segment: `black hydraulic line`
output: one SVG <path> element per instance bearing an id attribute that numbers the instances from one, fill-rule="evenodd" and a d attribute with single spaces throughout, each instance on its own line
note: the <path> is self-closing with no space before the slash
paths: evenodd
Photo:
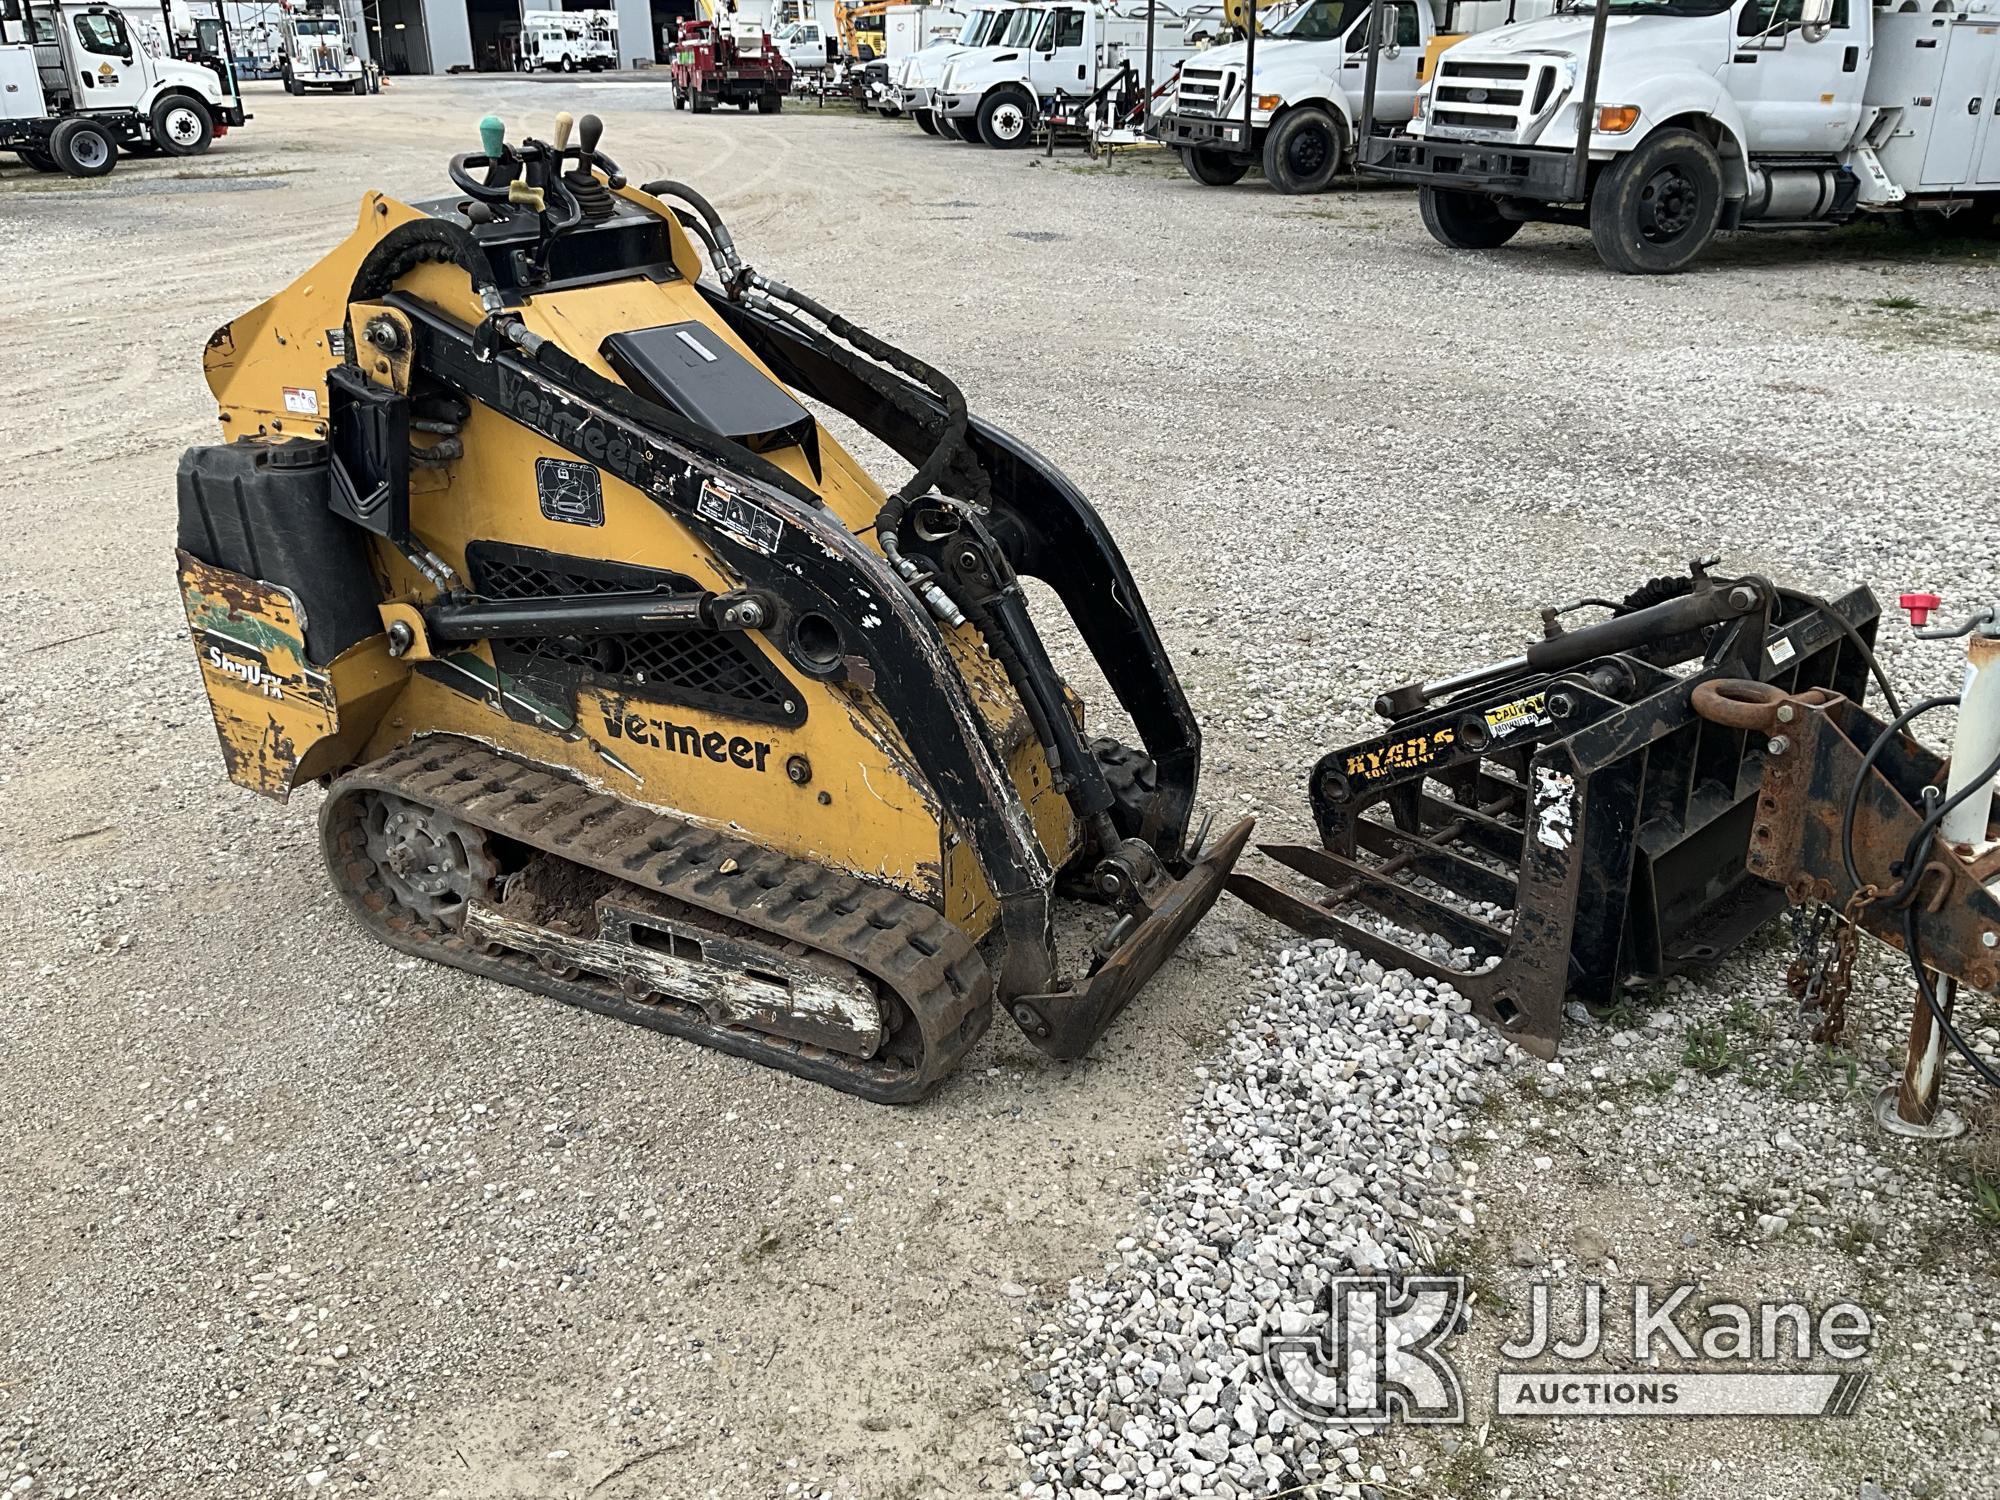
<path id="1" fill-rule="evenodd" d="M 1852 889 L 1859 891 L 1864 885 L 1853 854 L 1853 830 L 1861 790 L 1881 753 L 1905 727 L 1919 717 L 1938 708 L 1959 705 L 1960 697 L 1953 695 L 1925 699 L 1897 716 L 1876 739 L 1865 754 L 1846 800 L 1842 824 L 1841 851 L 1844 869 Z"/>
<path id="2" fill-rule="evenodd" d="M 1950 1043 L 1985 1084 L 2000 1092 L 2000 1075 L 1974 1051 L 1954 1025 L 1931 984 L 1929 972 L 1922 959 L 1917 905 L 1913 904 L 1904 910 L 1905 944 L 1916 986 L 1934 1021 Z"/>
<path id="3" fill-rule="evenodd" d="M 1882 693 L 1885 705 L 1892 716 L 1900 716 L 1902 711 L 1892 684 L 1870 645 L 1851 622 L 1822 597 L 1807 591 L 1781 586 L 1778 591 L 1781 598 L 1806 605 L 1824 614 L 1839 626 L 1859 652 Z"/>
<path id="4" fill-rule="evenodd" d="M 453 263 L 464 269 L 483 303 L 498 284 L 486 251 L 465 228 L 448 220 L 427 218 L 408 221 L 393 228 L 365 255 L 350 285 L 347 303 L 373 301 L 390 291 L 402 275 L 422 263 Z"/>

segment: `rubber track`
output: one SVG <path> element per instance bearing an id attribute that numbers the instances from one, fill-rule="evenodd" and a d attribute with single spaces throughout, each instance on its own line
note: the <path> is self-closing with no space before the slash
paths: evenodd
<path id="1" fill-rule="evenodd" d="M 948 1075 L 991 1020 L 992 979 L 968 936 L 931 907 L 858 878 L 593 791 L 578 782 L 452 735 L 420 739 L 336 781 L 321 814 L 323 845 L 334 883 L 366 928 L 397 948 L 795 1073 L 878 1103 L 908 1103 L 924 1097 Z M 554 977 L 526 954 L 486 951 L 403 910 L 380 880 L 361 843 L 363 793 L 390 793 L 479 828 L 754 930 L 781 948 L 795 943 L 854 965 L 877 981 L 884 998 L 890 1039 L 874 1058 L 859 1061 L 809 1044 L 709 1022 L 699 1010 L 657 997 L 635 997 L 608 983 Z"/>

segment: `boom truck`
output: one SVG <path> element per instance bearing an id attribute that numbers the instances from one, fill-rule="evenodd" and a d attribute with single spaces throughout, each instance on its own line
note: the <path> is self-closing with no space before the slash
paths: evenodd
<path id="1" fill-rule="evenodd" d="M 108 5 L 28 0 L 0 11 L 0 150 L 12 151 L 35 170 L 89 178 L 111 172 L 120 149 L 184 156 L 205 153 L 215 137 L 248 120 L 231 72 L 168 55 L 152 56 L 140 43 L 123 12 Z"/>
<path id="2" fill-rule="evenodd" d="M 1167 74 L 1224 29 L 1219 6 L 1173 10 L 1162 4 L 1121 7 L 1087 2 L 1026 6 L 1021 28 L 1009 27 L 1006 45 L 970 53 L 948 64 L 938 92 L 936 119 L 950 122 L 956 136 L 1006 150 L 1030 144 L 1048 103 L 1059 97 L 1075 99 L 1092 96 L 1129 62 L 1136 68 L 1149 52 L 1155 69 Z"/>
<path id="3" fill-rule="evenodd" d="M 1442 58 L 1406 133 L 1365 143 L 1363 171 L 1418 186 L 1423 223 L 1440 244 L 1487 251 L 1505 244 L 1529 221 L 1586 226 L 1605 265 L 1623 274 L 1668 274 L 1689 266 L 1722 230 L 1828 227 L 1871 213 L 1991 216 L 2000 200 L 2000 138 L 1992 127 L 1996 72 L 2000 72 L 2000 5 L 1991 0 L 1905 0 L 1894 10 L 1850 0 L 1601 0 L 1463 42 Z M 1380 48 L 1369 71 L 1380 78 Z"/>
<path id="4" fill-rule="evenodd" d="M 793 69 L 761 21 L 741 15 L 728 0 L 721 9 L 701 0 L 701 16 L 681 23 L 670 69 L 673 108 L 707 114 L 720 102 L 765 113 L 778 113 L 794 76 Z"/>
<path id="5" fill-rule="evenodd" d="M 363 63 L 347 31 L 336 0 L 330 4 L 322 0 L 301 0 L 296 4 L 287 3 L 280 22 L 280 74 L 287 93 L 299 97 L 312 88 L 338 93 L 361 94 L 366 88 Z"/>
<path id="6" fill-rule="evenodd" d="M 1183 67 L 1160 137 L 1177 151 L 1190 177 L 1209 187 L 1235 184 L 1257 165 L 1272 188 L 1285 195 L 1320 192 L 1354 164 L 1369 46 L 1369 0 L 1309 0 L 1263 32 L 1206 52 Z M 1552 0 L 1447 4 L 1443 30 L 1429 0 L 1392 0 L 1383 25 L 1384 42 L 1378 64 L 1374 124 L 1407 123 L 1418 87 L 1440 51 L 1461 41 L 1463 32 L 1549 13 Z"/>

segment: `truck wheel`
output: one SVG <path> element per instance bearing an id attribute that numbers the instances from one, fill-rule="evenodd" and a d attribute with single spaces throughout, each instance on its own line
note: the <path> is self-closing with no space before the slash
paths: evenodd
<path id="1" fill-rule="evenodd" d="M 567 75 L 576 72 L 576 66 L 574 61 L 569 55 L 565 55 L 560 59 L 559 70 Z"/>
<path id="2" fill-rule="evenodd" d="M 1521 227 L 1520 222 L 1503 216 L 1492 199 L 1480 194 L 1426 187 L 1420 190 L 1419 203 L 1421 217 L 1426 228 L 1438 243 L 1452 249 L 1479 250 L 1498 248 L 1512 239 Z"/>
<path id="3" fill-rule="evenodd" d="M 188 95 L 173 95 L 161 100 L 154 108 L 149 118 L 149 129 L 154 142 L 168 156 L 191 156 L 206 153 L 213 139 L 213 120 L 204 104 Z"/>
<path id="4" fill-rule="evenodd" d="M 1315 105 L 1302 105 L 1285 112 L 1266 134 L 1263 152 L 1264 176 L 1278 193 L 1290 195 L 1324 192 L 1342 165 L 1341 130 L 1338 120 L 1327 110 Z"/>
<path id="5" fill-rule="evenodd" d="M 953 140 L 961 139 L 956 121 L 952 118 L 941 113 L 933 113 L 933 119 L 937 129 L 937 133 L 942 139 Z"/>
<path id="6" fill-rule="evenodd" d="M 1656 132 L 1602 174 L 1588 204 L 1592 239 L 1605 266 L 1624 274 L 1666 274 L 1682 270 L 1712 241 L 1722 208 L 1722 184 L 1719 161 L 1710 143 L 1691 131 L 1676 129 Z"/>
<path id="7" fill-rule="evenodd" d="M 300 83 L 295 79 L 288 76 L 284 80 L 284 86 L 287 93 L 296 97 L 304 95 L 305 91 L 304 85 Z"/>
<path id="8" fill-rule="evenodd" d="M 781 111 L 782 103 L 782 97 L 777 91 L 773 90 L 761 94 L 757 101 L 757 111 L 762 114 L 774 114 Z"/>
<path id="9" fill-rule="evenodd" d="M 57 165 L 67 174 L 76 177 L 97 177 L 109 173 L 115 165 L 117 157 L 116 143 L 109 130 L 92 119 L 72 117 L 58 123 L 50 136 L 50 153 Z"/>
<path id="10" fill-rule="evenodd" d="M 939 134 L 936 118 L 931 110 L 917 110 L 913 112 L 913 117 L 921 130 L 928 135 L 935 136 Z"/>
<path id="11" fill-rule="evenodd" d="M 1183 165 L 1189 176 L 1202 185 L 1214 187 L 1229 186 L 1238 182 L 1248 173 L 1250 162 L 1211 149 L 1196 147 L 1182 147 L 1179 154 Z"/>
<path id="12" fill-rule="evenodd" d="M 692 111 L 696 114 L 705 114 L 713 111 L 715 107 L 715 102 L 714 98 L 703 93 L 698 92 L 692 95 L 691 104 Z"/>
<path id="13" fill-rule="evenodd" d="M 687 109 L 686 96 L 682 93 L 677 84 L 669 83 L 672 108 L 678 111 Z"/>
<path id="14" fill-rule="evenodd" d="M 991 92 L 982 102 L 978 110 L 976 121 L 978 135 L 988 146 L 998 149 L 1015 149 L 1030 144 L 1034 117 L 1034 106 L 1023 93 L 1010 87 Z"/>
<path id="15" fill-rule="evenodd" d="M 61 170 L 52 156 L 45 151 L 24 147 L 18 150 L 19 158 L 33 170 L 39 173 L 54 173 Z"/>

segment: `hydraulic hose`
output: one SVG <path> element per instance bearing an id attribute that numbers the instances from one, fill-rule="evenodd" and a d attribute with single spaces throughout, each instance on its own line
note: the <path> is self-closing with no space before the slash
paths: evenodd
<path id="1" fill-rule="evenodd" d="M 453 263 L 464 269 L 483 302 L 496 290 L 496 277 L 484 249 L 465 228 L 448 220 L 425 218 L 406 222 L 390 230 L 369 252 L 357 270 L 348 293 L 348 303 L 373 300 L 388 292 L 403 274 L 422 263 Z"/>

